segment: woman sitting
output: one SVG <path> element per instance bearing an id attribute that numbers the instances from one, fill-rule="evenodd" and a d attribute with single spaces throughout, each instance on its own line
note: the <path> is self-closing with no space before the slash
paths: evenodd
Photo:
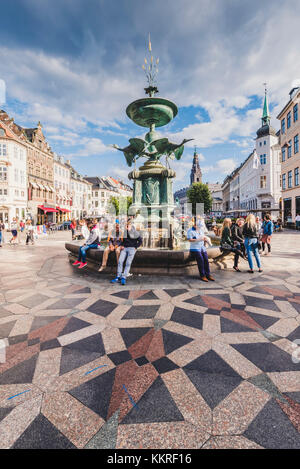
<path id="1" fill-rule="evenodd" d="M 121 243 L 123 240 L 123 236 L 121 233 L 119 223 L 116 223 L 115 229 L 115 233 L 112 233 L 112 231 L 110 231 L 108 237 L 107 242 L 108 240 L 108 245 L 105 249 L 103 253 L 102 263 L 99 269 L 99 272 L 103 271 L 106 268 L 108 259 L 109 253 L 115 251 L 116 255 L 117 265 L 118 263 L 121 250 L 120 249 Z"/>
<path id="2" fill-rule="evenodd" d="M 223 225 L 221 231 L 221 251 L 224 252 L 228 251 L 234 253 L 234 264 L 233 269 L 238 272 L 240 272 L 240 269 L 238 267 L 239 257 L 241 257 L 245 259 L 245 257 L 243 253 L 238 245 L 235 246 L 233 240 L 231 236 L 231 228 L 232 222 L 230 218 L 225 218 L 223 222 Z"/>

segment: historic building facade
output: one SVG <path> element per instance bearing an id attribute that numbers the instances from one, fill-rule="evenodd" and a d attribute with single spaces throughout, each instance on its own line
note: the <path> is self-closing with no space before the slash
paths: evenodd
<path id="1" fill-rule="evenodd" d="M 279 215 L 281 192 L 281 181 L 280 174 L 281 170 L 280 161 L 280 154 L 279 135 L 270 124 L 270 119 L 267 95 L 265 92 L 262 120 L 262 124 L 257 132 L 255 148 L 242 164 L 237 168 L 225 179 L 222 187 L 224 204 L 224 211 L 230 214 L 237 215 L 240 213 L 245 215 L 250 212 L 256 213 L 261 217 L 265 211 L 270 211 L 274 219 Z"/>
<path id="2" fill-rule="evenodd" d="M 27 164 L 27 148 L 26 139 L 20 128 L 14 122 L 4 111 L 0 111 L 0 222 L 6 222 L 10 224 L 13 218 L 17 216 L 20 220 L 26 218 L 27 206 L 27 176 L 26 172 Z"/>
<path id="3" fill-rule="evenodd" d="M 70 167 L 65 165 L 64 158 L 55 154 L 54 155 L 54 179 L 55 197 L 56 211 L 55 219 L 56 223 L 61 223 L 70 220 L 71 212 L 72 195 L 71 194 L 71 174 Z"/>
<path id="4" fill-rule="evenodd" d="M 122 182 L 110 177 L 84 177 L 88 182 L 92 184 L 92 216 L 99 217 L 103 216 L 108 213 L 109 209 L 109 202 L 112 197 L 132 197 L 132 188 Z"/>
<path id="5" fill-rule="evenodd" d="M 65 164 L 68 169 L 69 167 L 70 175 L 70 190 L 72 199 L 71 204 L 71 218 L 80 219 L 88 217 L 92 215 L 92 184 L 88 181 L 74 169 L 71 165 L 70 160 L 67 160 Z"/>
<path id="6" fill-rule="evenodd" d="M 299 179 L 300 157 L 299 147 L 300 131 L 300 87 L 295 87 L 289 92 L 290 98 L 277 117 L 281 123 L 280 137 L 281 157 L 281 171 L 282 193 L 282 205 L 284 220 L 285 223 L 294 223 L 296 214 L 300 214 L 300 190 Z"/>

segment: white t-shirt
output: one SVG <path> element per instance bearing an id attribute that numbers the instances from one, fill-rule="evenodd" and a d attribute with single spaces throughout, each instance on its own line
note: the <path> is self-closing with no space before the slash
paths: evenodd
<path id="1" fill-rule="evenodd" d="M 295 218 L 296 223 L 298 221 L 300 221 L 300 215 L 297 215 Z"/>

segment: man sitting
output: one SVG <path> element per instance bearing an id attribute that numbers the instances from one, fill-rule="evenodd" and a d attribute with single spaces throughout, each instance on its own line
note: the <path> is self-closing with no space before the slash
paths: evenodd
<path id="1" fill-rule="evenodd" d="M 187 234 L 187 238 L 190 243 L 190 250 L 192 257 L 196 259 L 201 280 L 208 283 L 208 280 L 214 281 L 215 280 L 210 274 L 210 270 L 207 252 L 204 243 L 207 237 L 204 234 L 204 230 L 201 224 L 198 228 L 195 220 L 194 226 L 188 230 Z"/>
<path id="2" fill-rule="evenodd" d="M 90 232 L 89 236 L 84 245 L 80 247 L 79 252 L 78 259 L 73 263 L 74 267 L 78 265 L 79 270 L 80 269 L 84 268 L 87 264 L 86 259 L 86 254 L 89 249 L 97 249 L 100 244 L 99 234 L 97 228 L 94 223 L 89 223 L 88 228 Z"/>

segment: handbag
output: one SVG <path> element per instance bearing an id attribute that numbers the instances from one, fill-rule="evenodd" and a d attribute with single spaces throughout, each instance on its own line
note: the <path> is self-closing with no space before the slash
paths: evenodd
<path id="1" fill-rule="evenodd" d="M 221 248 L 227 250 L 231 250 L 232 248 L 233 247 L 229 244 L 225 242 L 226 243 L 221 244 Z"/>

